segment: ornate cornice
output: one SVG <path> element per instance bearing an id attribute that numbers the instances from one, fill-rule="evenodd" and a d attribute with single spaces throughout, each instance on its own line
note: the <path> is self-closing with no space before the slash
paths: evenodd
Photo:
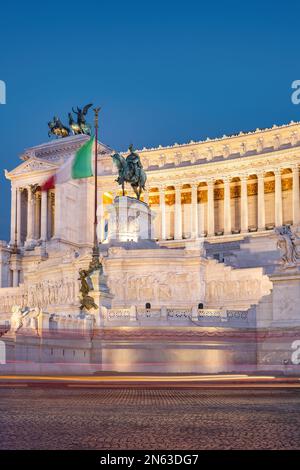
<path id="1" fill-rule="evenodd" d="M 278 169 L 291 168 L 299 165 L 300 153 L 300 123 L 292 123 L 285 126 L 274 126 L 270 129 L 263 130 L 210 140 L 208 146 L 206 142 L 192 142 L 188 144 L 142 150 L 141 157 L 144 165 L 146 159 L 150 166 L 147 170 L 148 181 L 147 186 L 180 186 L 186 183 L 195 184 L 211 180 L 238 177 L 247 177 L 252 174 L 257 174 Z M 25 175 L 30 172 L 49 172 L 61 164 L 79 148 L 89 137 L 85 135 L 79 135 L 56 140 L 27 149 L 23 156 L 25 162 L 10 172 L 6 172 L 6 177 L 10 179 L 16 176 Z M 98 146 L 99 170 L 99 182 L 106 191 L 113 189 L 116 185 L 114 181 L 116 172 L 110 157 L 112 150 L 100 142 Z M 209 154 L 205 156 L 202 152 L 203 148 Z M 237 145 L 240 153 L 234 154 Z M 220 156 L 219 148 L 226 154 Z M 256 150 L 252 151 L 254 143 Z M 53 166 L 43 166 L 42 163 Z M 217 147 L 221 141 L 221 146 Z"/>
<path id="2" fill-rule="evenodd" d="M 213 181 L 227 177 L 232 178 L 237 177 L 264 174 L 270 171 L 274 172 L 278 168 L 281 170 L 288 168 L 292 168 L 299 165 L 300 155 L 300 149 L 293 148 L 291 149 L 280 150 L 267 154 L 244 157 L 232 160 L 221 161 L 215 162 L 213 161 L 200 164 L 191 165 L 188 167 L 175 167 L 166 169 L 162 168 L 146 171 L 148 179 L 146 183 L 148 187 L 167 186 L 181 186 L 186 183 L 196 183 Z M 109 191 L 114 183 L 115 176 L 116 175 L 108 174 L 99 176 L 100 181 Z"/>
<path id="3" fill-rule="evenodd" d="M 292 328 L 264 329 L 239 328 L 203 327 L 187 327 L 181 328 L 171 327 L 150 328 L 136 327 L 127 327 L 122 329 L 116 328 L 103 328 L 94 331 L 94 338 L 111 341 L 110 340 L 124 341 L 129 340 L 135 341 L 142 340 L 161 341 L 166 340 L 181 341 L 185 340 L 190 341 L 194 341 L 203 340 L 211 338 L 223 338 L 229 340 L 233 339 L 243 341 L 255 341 L 273 338 L 293 338 L 300 334 L 300 328 L 290 329 Z"/>
<path id="4" fill-rule="evenodd" d="M 74 154 L 79 147 L 83 145 L 90 137 L 86 135 L 78 135 L 56 140 L 26 149 L 22 155 L 20 159 L 27 160 L 32 157 L 42 159 L 53 162 L 57 162 L 65 160 L 69 156 Z M 112 151 L 112 149 L 106 145 L 98 141 L 98 156 L 107 154 L 109 155 Z"/>
<path id="5" fill-rule="evenodd" d="M 29 159 L 22 163 L 9 173 L 6 169 L 5 172 L 5 177 L 10 180 L 20 176 L 32 175 L 34 172 L 43 173 L 48 172 L 49 170 L 53 171 L 58 168 L 57 164 L 39 159 L 34 157 L 30 157 Z"/>
<path id="6" fill-rule="evenodd" d="M 215 144 L 221 144 L 222 149 L 229 154 L 233 151 L 230 146 L 230 145 L 236 141 L 241 141 L 242 146 L 241 151 L 247 151 L 247 146 L 245 142 L 253 141 L 256 145 L 260 145 L 265 148 L 267 147 L 267 143 L 266 139 L 272 138 L 272 144 L 276 146 L 282 144 L 281 136 L 287 132 L 289 133 L 291 145 L 295 145 L 295 140 L 298 136 L 300 122 L 291 121 L 289 124 L 277 125 L 274 124 L 271 128 L 259 129 L 258 128 L 254 131 L 244 132 L 240 131 L 239 133 L 230 135 L 224 135 L 221 137 L 211 138 L 207 137 L 205 140 L 195 141 L 191 140 L 190 142 L 181 144 L 176 143 L 168 146 L 161 146 L 149 148 L 145 147 L 137 151 L 142 154 L 157 152 L 155 153 L 161 154 L 166 151 L 171 150 L 176 150 L 179 155 L 185 148 L 201 146 L 206 147 L 206 151 L 211 151 L 214 155 Z"/>

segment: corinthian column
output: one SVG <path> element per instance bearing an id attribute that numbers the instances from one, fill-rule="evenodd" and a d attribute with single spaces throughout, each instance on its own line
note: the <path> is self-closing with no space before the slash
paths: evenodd
<path id="1" fill-rule="evenodd" d="M 265 230 L 265 208 L 264 187 L 264 171 L 262 171 L 257 173 L 258 188 L 257 205 L 257 214 L 258 226 L 258 230 Z"/>
<path id="2" fill-rule="evenodd" d="M 215 234 L 215 230 L 214 209 L 214 181 L 211 179 L 207 181 L 208 196 L 207 205 L 207 235 L 210 236 L 214 236 Z"/>
<path id="3" fill-rule="evenodd" d="M 41 194 L 41 239 L 42 241 L 46 241 L 47 239 L 47 215 L 48 209 L 47 205 L 48 193 L 47 191 L 42 191 Z"/>
<path id="4" fill-rule="evenodd" d="M 292 196 L 293 202 L 292 201 L 293 207 L 293 224 L 295 225 L 299 225 L 300 221 L 300 210 L 299 203 L 300 205 L 299 186 L 299 169 L 298 165 L 295 165 L 292 170 L 293 170 L 293 198 Z"/>
<path id="5" fill-rule="evenodd" d="M 275 176 L 275 226 L 277 227 L 282 225 L 282 190 L 281 177 L 281 173 L 280 169 L 276 169 L 274 172 Z"/>
<path id="6" fill-rule="evenodd" d="M 62 217 L 63 213 L 63 209 L 64 191 L 63 185 L 57 185 L 55 188 L 54 205 L 55 203 L 54 220 L 54 234 L 53 238 L 58 239 L 62 238 L 62 234 L 63 222 Z"/>
<path id="7" fill-rule="evenodd" d="M 247 183 L 247 175 L 242 175 L 240 179 L 241 183 L 241 232 L 248 232 L 248 204 Z"/>
<path id="8" fill-rule="evenodd" d="M 227 178 L 223 178 L 224 184 L 224 234 L 231 234 L 231 228 L 232 230 L 231 223 L 231 216 L 230 195 L 230 177 L 225 177 Z"/>
<path id="9" fill-rule="evenodd" d="M 191 186 L 191 200 L 192 204 L 191 213 L 191 232 L 192 238 L 198 238 L 199 235 L 198 230 L 198 184 L 194 182 Z"/>
<path id="10" fill-rule="evenodd" d="M 17 191 L 17 201 L 16 205 L 17 209 L 17 243 L 19 247 L 21 244 L 21 194 L 23 190 L 23 188 L 18 188 Z"/>
<path id="11" fill-rule="evenodd" d="M 176 185 L 175 190 L 175 222 L 174 239 L 178 239 L 176 240 L 182 239 L 182 220 L 181 199 L 181 187 Z"/>
<path id="12" fill-rule="evenodd" d="M 34 211 L 35 195 L 30 186 L 27 189 L 27 196 L 28 194 L 27 201 L 27 232 L 26 243 L 27 245 L 31 243 L 34 237 Z"/>
<path id="13" fill-rule="evenodd" d="M 165 192 L 163 187 L 160 187 L 159 190 L 160 209 L 161 219 L 161 239 L 164 240 L 166 239 L 166 216 L 165 197 Z"/>
<path id="14" fill-rule="evenodd" d="M 16 188 L 13 186 L 11 186 L 11 230 L 10 241 L 10 245 L 13 245 L 15 242 L 15 238 L 16 220 L 16 203 L 17 205 L 16 196 Z"/>

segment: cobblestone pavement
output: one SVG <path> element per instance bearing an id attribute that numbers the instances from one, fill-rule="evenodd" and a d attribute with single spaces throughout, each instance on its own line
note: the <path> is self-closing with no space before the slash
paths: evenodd
<path id="1" fill-rule="evenodd" d="M 122 389 L 118 390 L 58 389 L 0 389 L 0 449 L 195 449 L 300 449 L 300 391 L 260 390 L 256 391 L 238 390 L 215 391 L 203 390 L 146 390 Z"/>

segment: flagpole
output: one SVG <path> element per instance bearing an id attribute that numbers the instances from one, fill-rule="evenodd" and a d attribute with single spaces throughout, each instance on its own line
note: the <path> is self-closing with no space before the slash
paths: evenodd
<path id="1" fill-rule="evenodd" d="M 98 118 L 99 112 L 101 108 L 99 107 L 93 110 L 95 114 L 94 118 L 95 138 L 95 153 L 94 176 L 94 186 L 95 184 L 94 193 L 94 238 L 93 243 L 92 262 L 92 266 L 96 269 L 100 265 L 99 258 L 99 250 L 97 232 L 97 208 L 98 204 L 97 191 L 97 175 L 98 169 L 97 154 L 98 132 Z"/>

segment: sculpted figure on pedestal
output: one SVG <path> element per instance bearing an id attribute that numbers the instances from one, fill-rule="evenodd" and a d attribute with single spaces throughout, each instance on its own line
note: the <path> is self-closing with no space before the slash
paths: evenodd
<path id="1" fill-rule="evenodd" d="M 79 279 L 81 283 L 80 289 L 81 297 L 80 302 L 81 300 L 80 310 L 86 309 L 89 310 L 92 308 L 97 309 L 98 307 L 95 303 L 93 297 L 90 296 L 89 293 L 93 288 L 92 282 L 89 276 L 89 271 L 80 268 L 79 273 Z"/>
<path id="2" fill-rule="evenodd" d="M 11 331 L 15 333 L 21 328 L 22 324 L 22 316 L 23 316 L 21 307 L 17 305 L 14 305 L 12 308 L 12 315 L 10 321 Z"/>
<path id="3" fill-rule="evenodd" d="M 23 308 L 17 305 L 12 306 L 11 327 L 11 332 L 17 333 L 20 329 L 24 328 L 27 330 L 33 330 L 36 334 L 38 331 L 38 322 L 37 320 L 41 312 L 39 308 L 35 308 L 31 309 L 27 307 Z"/>
<path id="4" fill-rule="evenodd" d="M 275 228 L 275 232 L 278 238 L 277 242 L 277 246 L 281 252 L 281 260 L 284 267 L 293 267 L 299 262 L 300 258 L 300 238 L 297 233 L 298 229 L 297 227 L 291 227 L 288 225 L 283 225 L 283 226 Z"/>

